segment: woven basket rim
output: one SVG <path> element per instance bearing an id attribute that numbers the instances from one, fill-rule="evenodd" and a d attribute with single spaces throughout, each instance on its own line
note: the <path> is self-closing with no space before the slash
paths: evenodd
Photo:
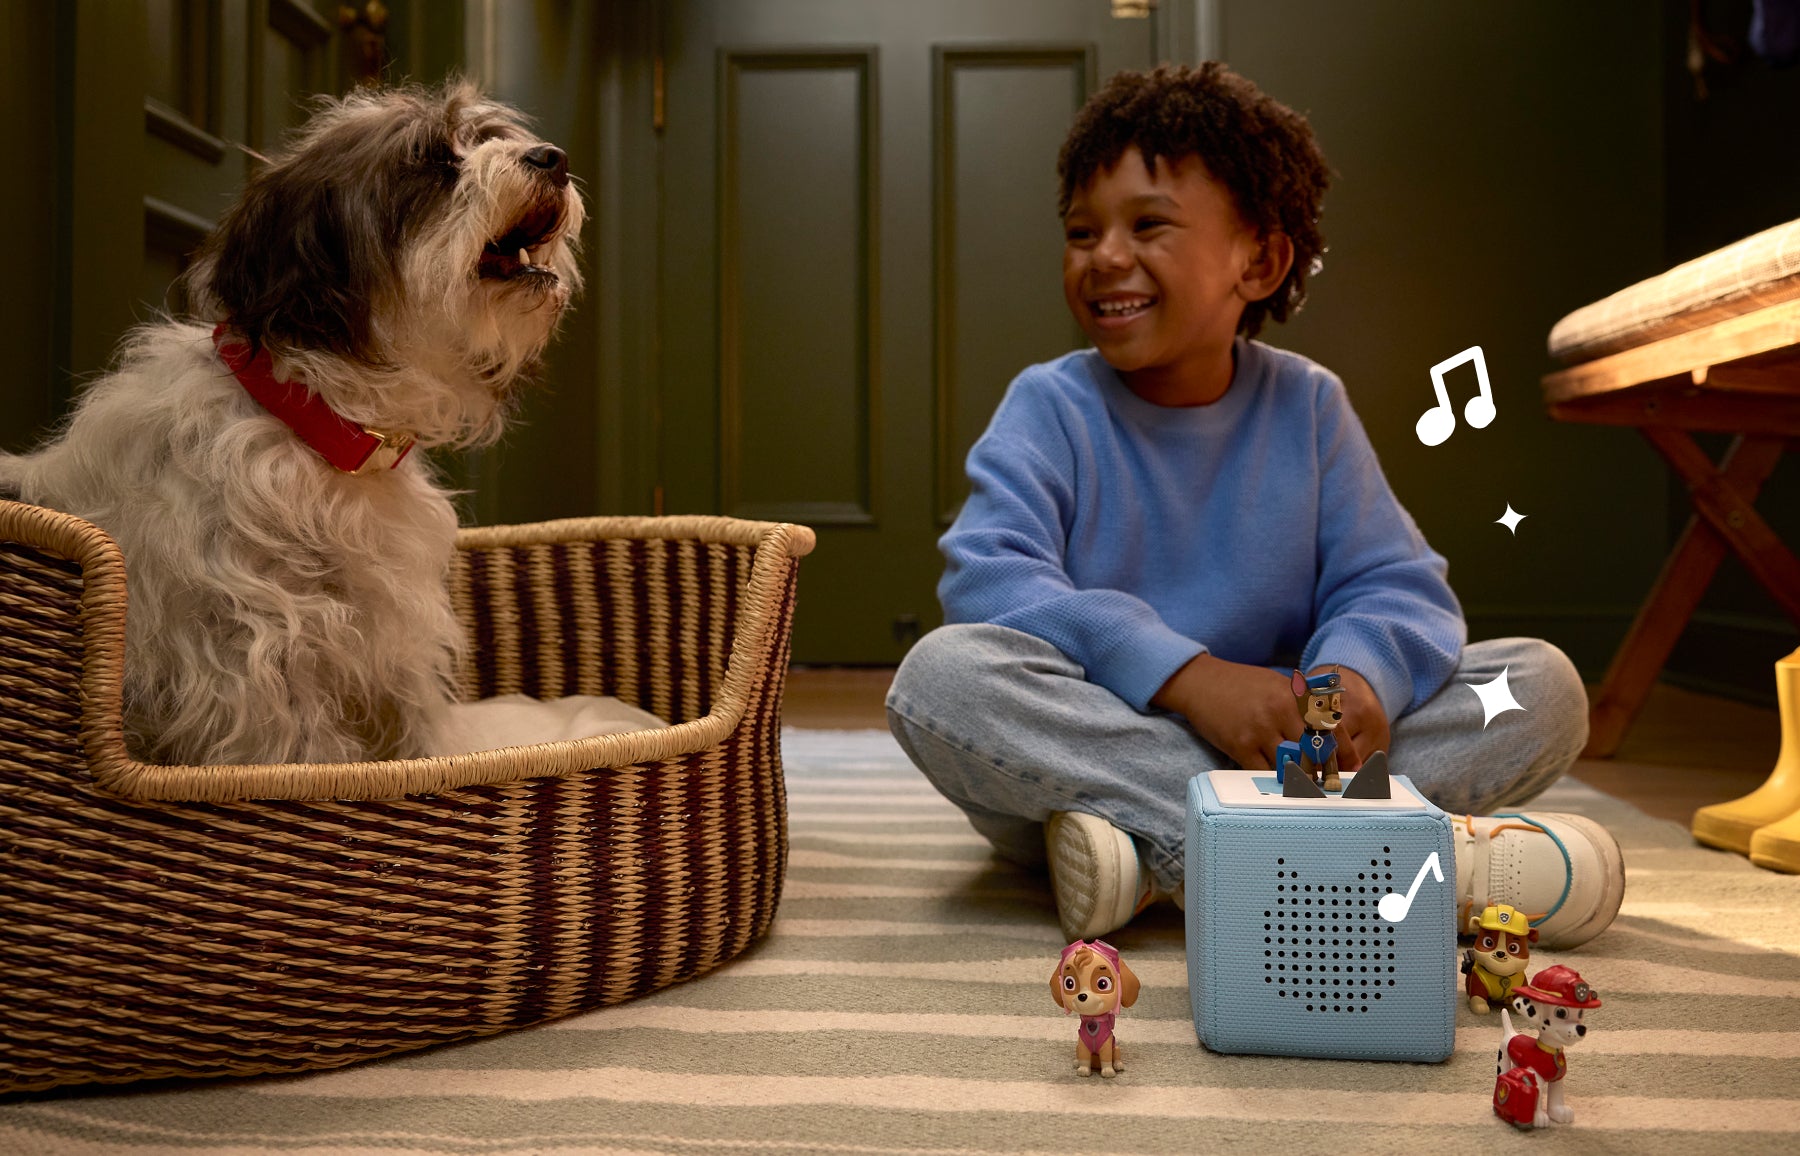
<path id="1" fill-rule="evenodd" d="M 757 548 L 720 689 L 707 715 L 677 725 L 590 738 L 430 758 L 339 763 L 186 766 L 145 764 L 132 757 L 125 746 L 122 702 L 126 605 L 125 561 L 118 547 L 106 532 L 83 518 L 0 498 L 0 541 L 13 541 L 66 558 L 83 568 L 81 608 L 83 638 L 81 739 L 97 787 L 124 798 L 177 802 L 220 802 L 251 799 L 366 800 L 425 794 L 669 760 L 714 746 L 738 727 L 774 642 L 773 634 L 791 561 L 812 551 L 816 538 L 808 527 L 714 516 L 594 517 L 459 530 L 457 548 L 466 550 L 611 539 L 678 539 Z"/>

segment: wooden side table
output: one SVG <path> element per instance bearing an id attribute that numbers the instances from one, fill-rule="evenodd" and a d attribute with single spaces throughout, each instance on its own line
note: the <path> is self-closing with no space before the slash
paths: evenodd
<path id="1" fill-rule="evenodd" d="M 1800 626 L 1800 562 L 1754 509 L 1755 497 L 1784 451 L 1800 437 L 1800 301 L 1796 299 L 1746 311 L 1705 326 L 1571 366 L 1543 378 L 1546 407 L 1557 420 L 1637 426 L 1688 487 L 1695 510 L 1612 661 L 1590 710 L 1590 737 L 1585 757 L 1609 757 L 1615 752 L 1727 551 L 1735 553 L 1796 624 Z M 1689 436 L 1695 431 L 1732 433 L 1737 436 L 1716 464 Z"/>

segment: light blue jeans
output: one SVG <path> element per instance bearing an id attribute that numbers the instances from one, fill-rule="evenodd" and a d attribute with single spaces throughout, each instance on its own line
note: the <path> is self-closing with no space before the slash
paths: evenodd
<path id="1" fill-rule="evenodd" d="M 1031 866 L 1044 862 L 1042 824 L 1052 811 L 1093 813 L 1134 836 L 1160 886 L 1170 889 L 1182 881 L 1186 783 L 1195 773 L 1235 765 L 1175 714 L 1139 712 L 1108 690 L 1086 680 L 1084 670 L 1050 643 L 1008 627 L 952 624 L 928 633 L 912 648 L 896 674 L 886 702 L 891 731 L 938 791 L 957 804 L 1002 857 Z M 1587 703 L 1581 678 L 1561 650 L 1539 639 L 1513 638 L 1469 644 L 1452 679 L 1428 702 L 1393 723 L 1389 769 L 1407 776 L 1430 800 L 1448 812 L 1482 814 L 1519 805 L 1562 777 L 1587 742 Z M 1483 727 L 1484 707 L 1466 683 L 1489 683 L 1503 672 L 1523 710 L 1504 711 Z"/>

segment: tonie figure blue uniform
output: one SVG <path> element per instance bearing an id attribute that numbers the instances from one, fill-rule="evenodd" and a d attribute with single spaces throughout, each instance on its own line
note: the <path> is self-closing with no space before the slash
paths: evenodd
<path id="1" fill-rule="evenodd" d="M 1290 684 L 1301 711 L 1304 727 L 1300 741 L 1283 740 L 1276 749 L 1277 777 L 1288 797 L 1323 797 L 1323 791 L 1341 791 L 1336 730 L 1342 719 L 1343 680 L 1336 669 L 1309 677 L 1295 669 Z M 1390 797 L 1385 752 L 1376 750 L 1364 761 L 1345 797 L 1371 799 Z"/>

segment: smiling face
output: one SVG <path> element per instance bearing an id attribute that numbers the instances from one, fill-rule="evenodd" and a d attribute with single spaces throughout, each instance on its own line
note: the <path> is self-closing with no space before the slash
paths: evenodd
<path id="1" fill-rule="evenodd" d="M 1207 404 L 1220 398 L 1231 383 L 1233 341 L 1245 306 L 1274 292 L 1292 263 L 1292 247 L 1279 232 L 1260 239 L 1244 221 L 1226 189 L 1212 178 L 1196 156 L 1159 160 L 1153 170 L 1135 146 L 1073 194 L 1065 220 L 1063 278 L 1066 303 L 1089 339 L 1132 390 L 1150 402 L 1170 406 Z"/>
<path id="2" fill-rule="evenodd" d="M 1477 934 L 1474 945 L 1477 960 L 1483 969 L 1494 975 L 1509 976 L 1522 974 L 1528 965 L 1530 954 L 1529 944 L 1524 937 L 1512 935 L 1504 931 L 1481 929 Z"/>
<path id="3" fill-rule="evenodd" d="M 1540 1045 L 1555 1048 L 1565 1048 L 1581 1041 L 1587 1033 L 1587 1026 L 1583 1023 L 1584 1009 L 1536 1002 L 1524 996 L 1515 996 L 1512 1009 L 1526 1018 L 1537 1031 Z"/>
<path id="4" fill-rule="evenodd" d="M 1072 960 L 1062 969 L 1060 978 L 1063 1007 L 1083 1015 L 1096 1016 L 1108 1014 L 1118 1005 L 1119 994 L 1117 979 L 1107 963 L 1088 952 L 1086 959 Z"/>
<path id="5" fill-rule="evenodd" d="M 1139 981 L 1122 961 L 1117 970 L 1102 956 L 1090 948 L 1083 947 L 1073 952 L 1059 966 L 1050 979 L 1053 997 L 1064 1010 L 1086 1016 L 1106 1015 L 1120 1006 L 1131 1007 L 1136 1001 Z"/>
<path id="6" fill-rule="evenodd" d="M 1302 710 L 1304 723 L 1314 730 L 1334 730 L 1342 720 L 1342 693 L 1309 695 L 1303 702 Z"/>

